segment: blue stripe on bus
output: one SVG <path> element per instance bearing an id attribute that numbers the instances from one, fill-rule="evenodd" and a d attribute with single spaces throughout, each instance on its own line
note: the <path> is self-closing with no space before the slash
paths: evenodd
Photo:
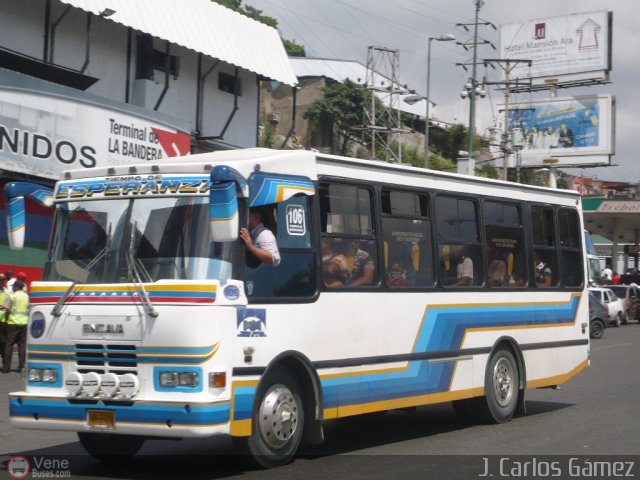
<path id="1" fill-rule="evenodd" d="M 562 304 L 516 305 L 507 305 L 435 306 L 427 308 L 426 313 L 417 336 L 413 353 L 448 351 L 457 351 L 461 348 L 464 335 L 469 329 L 481 328 L 506 329 L 513 327 L 531 327 L 558 324 L 570 325 L 574 323 L 581 295 L 573 295 L 570 301 Z M 368 374 L 333 377 L 321 380 L 323 390 L 324 408 L 331 408 L 436 393 L 447 392 L 451 383 L 455 362 L 432 363 L 425 360 L 409 362 L 408 368 L 402 370 Z"/>
<path id="2" fill-rule="evenodd" d="M 106 405 L 101 402 L 93 405 L 83 404 L 71 404 L 65 398 L 59 401 L 34 399 L 23 396 L 19 402 L 16 398 L 10 398 L 10 417 L 27 417 L 34 418 L 34 414 L 43 419 L 85 421 L 87 417 L 87 410 L 108 410 L 115 411 L 116 426 L 120 422 L 159 424 L 166 425 L 167 420 L 174 424 L 198 426 L 207 426 L 228 423 L 230 407 L 228 402 L 209 405 L 195 405 L 191 403 L 187 409 L 183 404 L 175 405 L 144 403 L 137 403 L 129 406 L 119 405 Z"/>

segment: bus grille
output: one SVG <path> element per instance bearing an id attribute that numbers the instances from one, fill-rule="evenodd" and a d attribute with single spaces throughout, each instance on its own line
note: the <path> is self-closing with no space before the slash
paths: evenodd
<path id="1" fill-rule="evenodd" d="M 129 373 L 137 373 L 137 349 L 136 345 L 124 344 L 75 344 L 75 359 L 79 373 L 86 373 L 91 372 L 104 373 L 111 372 L 120 374 Z"/>

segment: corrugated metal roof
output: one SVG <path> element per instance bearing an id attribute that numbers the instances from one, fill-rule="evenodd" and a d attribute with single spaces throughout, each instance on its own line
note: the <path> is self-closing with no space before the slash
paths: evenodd
<path id="1" fill-rule="evenodd" d="M 97 15 L 108 8 L 116 12 L 105 18 L 156 37 L 223 61 L 285 84 L 293 86 L 298 83 L 277 30 L 231 10 L 209 0 L 60 0 L 61 2 Z"/>
<path id="2" fill-rule="evenodd" d="M 356 61 L 318 58 L 292 57 L 290 59 L 294 72 L 298 78 L 309 77 L 322 77 L 329 78 L 342 83 L 348 80 L 360 85 L 364 84 L 367 78 L 367 71 L 366 66 Z M 400 94 L 397 110 L 422 117 L 426 115 L 426 100 L 421 100 L 412 104 L 407 103 L 403 100 L 412 94 L 407 90 L 408 92 Z M 390 94 L 377 91 L 375 93 L 387 107 L 390 103 Z"/>

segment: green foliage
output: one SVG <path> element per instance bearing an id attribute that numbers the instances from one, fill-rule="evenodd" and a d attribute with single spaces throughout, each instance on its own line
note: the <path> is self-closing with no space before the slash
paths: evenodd
<path id="1" fill-rule="evenodd" d="M 324 126 L 330 131 L 338 134 L 342 143 L 337 152 L 345 156 L 348 152 L 348 145 L 353 133 L 352 126 L 363 124 L 363 117 L 364 103 L 368 97 L 363 89 L 359 88 L 352 82 L 346 81 L 345 83 L 333 82 L 325 86 L 323 99 L 315 101 L 303 115 L 303 118 Z"/>
<path id="2" fill-rule="evenodd" d="M 487 178 L 498 179 L 499 177 L 497 169 L 493 165 L 486 163 L 479 167 L 475 169 L 475 176 Z"/>
<path id="3" fill-rule="evenodd" d="M 288 55 L 292 57 L 306 57 L 306 52 L 304 46 L 297 44 L 294 39 L 290 41 L 285 39 L 282 39 L 285 49 Z"/>
<path id="4" fill-rule="evenodd" d="M 431 169 L 440 171 L 451 172 L 455 173 L 457 170 L 457 166 L 453 161 L 443 157 L 437 154 L 433 154 L 432 155 L 430 151 L 428 166 Z"/>
<path id="5" fill-rule="evenodd" d="M 264 126 L 259 139 L 259 146 L 266 148 L 273 148 L 275 143 L 275 132 L 274 128 L 270 123 Z"/>

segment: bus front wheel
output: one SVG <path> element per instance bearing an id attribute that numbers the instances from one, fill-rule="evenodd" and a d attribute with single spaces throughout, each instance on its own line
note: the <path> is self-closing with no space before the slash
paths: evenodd
<path id="1" fill-rule="evenodd" d="M 304 409 L 299 386 L 294 376 L 287 370 L 283 368 L 277 368 L 268 374 L 257 393 L 257 400 L 253 414 L 252 435 L 240 441 L 244 442 L 243 448 L 259 466 L 269 468 L 284 465 L 292 459 L 299 447 L 304 426 Z"/>
<path id="2" fill-rule="evenodd" d="M 146 437 L 140 436 L 102 433 L 78 432 L 78 437 L 81 444 L 88 453 L 95 458 L 103 461 L 111 459 L 114 457 L 131 457 L 137 453 L 144 443 Z"/>

